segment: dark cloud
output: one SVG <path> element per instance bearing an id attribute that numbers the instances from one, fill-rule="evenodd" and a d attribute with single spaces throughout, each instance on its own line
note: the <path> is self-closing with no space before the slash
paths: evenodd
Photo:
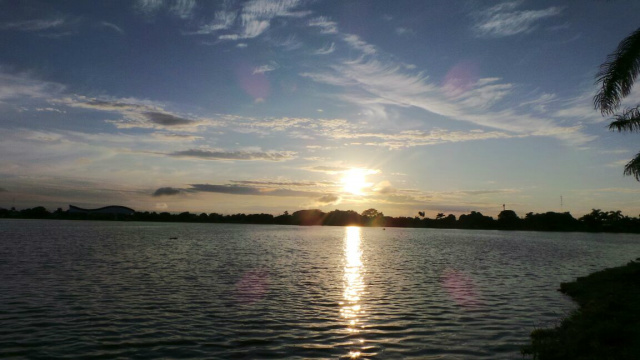
<path id="1" fill-rule="evenodd" d="M 250 152 L 234 151 L 230 152 L 222 151 L 215 151 L 192 149 L 190 150 L 180 151 L 168 154 L 168 155 L 178 157 L 186 157 L 210 160 L 254 160 L 273 161 L 278 162 L 293 159 L 295 156 L 295 152 L 286 151 L 278 152 Z"/>
<path id="2" fill-rule="evenodd" d="M 156 124 L 164 126 L 175 126 L 190 125 L 195 122 L 192 120 L 176 116 L 171 114 L 160 112 L 144 112 L 143 115 L 146 119 Z"/>
<path id="3" fill-rule="evenodd" d="M 283 181 L 285 182 L 267 181 L 245 181 L 231 180 L 230 182 L 236 184 L 264 186 L 318 186 L 320 183 L 310 182 L 289 182 Z"/>
<path id="4" fill-rule="evenodd" d="M 350 169 L 349 168 L 333 166 L 314 166 L 316 167 L 305 168 L 310 171 L 323 172 L 332 173 L 348 171 Z"/>
<path id="5" fill-rule="evenodd" d="M 163 187 L 158 189 L 151 195 L 155 197 L 164 196 L 170 196 L 179 194 L 182 190 L 170 187 Z"/>
<path id="6" fill-rule="evenodd" d="M 316 197 L 322 194 L 315 192 L 300 191 L 285 189 L 270 189 L 233 185 L 222 185 L 200 184 L 191 184 L 189 191 L 223 193 L 227 194 L 244 195 L 271 196 L 298 197 Z"/>
<path id="7" fill-rule="evenodd" d="M 0 192 L 7 192 L 7 190 L 3 188 L 0 188 Z"/>
<path id="8" fill-rule="evenodd" d="M 320 204 L 324 204 L 327 205 L 339 202 L 341 199 L 340 197 L 332 194 L 327 194 L 329 195 L 325 195 L 315 200 Z"/>
<path id="9" fill-rule="evenodd" d="M 509 189 L 499 189 L 495 190 L 465 190 L 459 191 L 459 193 L 472 196 L 479 195 L 497 194 L 504 193 L 511 193 L 516 192 L 516 191 Z"/>

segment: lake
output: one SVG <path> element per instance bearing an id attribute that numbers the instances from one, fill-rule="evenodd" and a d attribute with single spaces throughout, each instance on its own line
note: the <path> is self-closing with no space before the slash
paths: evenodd
<path id="1" fill-rule="evenodd" d="M 623 264 L 640 256 L 640 235 L 419 229 L 319 227 L 21 220 L 0 220 L 0 357 L 33 358 L 218 358 L 222 359 L 315 358 L 448 359 L 521 359 L 519 348 L 535 328 L 552 326 L 576 306 L 557 290 L 559 284 L 600 269 Z"/>

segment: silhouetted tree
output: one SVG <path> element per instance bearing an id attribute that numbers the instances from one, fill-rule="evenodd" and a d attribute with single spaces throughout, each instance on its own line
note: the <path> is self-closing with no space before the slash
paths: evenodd
<path id="1" fill-rule="evenodd" d="M 602 64 L 597 75 L 597 82 L 601 84 L 601 88 L 594 98 L 595 108 L 600 110 L 603 115 L 614 115 L 620 105 L 622 99 L 629 94 L 640 71 L 640 28 L 620 42 L 616 50 L 608 56 L 606 62 Z M 608 128 L 613 131 L 625 131 L 636 132 L 640 131 L 640 105 L 633 108 L 627 108 L 620 114 L 615 115 Z M 640 182 L 640 152 L 624 167 L 624 175 L 633 176 Z"/>
<path id="2" fill-rule="evenodd" d="M 582 229 L 582 224 L 577 220 L 568 212 L 560 213 L 552 212 L 548 212 L 540 214 L 535 214 L 531 212 L 526 214 L 523 227 L 528 230 L 553 231 L 577 231 Z"/>
<path id="3" fill-rule="evenodd" d="M 371 208 L 362 212 L 361 217 L 362 215 L 363 225 L 368 226 L 384 226 L 384 214 L 373 208 Z"/>
<path id="4" fill-rule="evenodd" d="M 498 226 L 502 229 L 517 229 L 522 221 L 513 210 L 502 210 L 498 216 Z"/>
<path id="5" fill-rule="evenodd" d="M 461 215 L 458 220 L 458 224 L 461 228 L 472 229 L 491 229 L 495 227 L 495 222 L 493 218 L 488 216 L 485 216 L 479 212 L 471 211 L 471 213 L 466 215 Z"/>

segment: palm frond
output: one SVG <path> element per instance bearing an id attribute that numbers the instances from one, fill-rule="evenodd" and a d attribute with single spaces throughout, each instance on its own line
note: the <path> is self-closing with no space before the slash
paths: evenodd
<path id="1" fill-rule="evenodd" d="M 600 90 L 594 97 L 594 106 L 604 114 L 613 114 L 623 98 L 629 94 L 636 78 L 640 70 L 640 28 L 621 41 L 615 51 L 608 56 L 606 62 L 601 65 L 597 77 L 596 83 L 602 84 Z"/>
<path id="2" fill-rule="evenodd" d="M 613 121 L 608 125 L 609 130 L 621 132 L 624 131 L 636 132 L 640 132 L 640 106 L 626 109 L 622 114 L 615 115 Z"/>
<path id="3" fill-rule="evenodd" d="M 640 181 L 640 153 L 639 153 L 628 163 L 627 163 L 624 169 L 624 175 L 628 176 L 632 176 L 638 181 Z"/>

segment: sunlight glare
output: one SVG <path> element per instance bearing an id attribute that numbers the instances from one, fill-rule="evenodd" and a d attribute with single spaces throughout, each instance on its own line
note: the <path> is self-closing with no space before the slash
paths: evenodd
<path id="1" fill-rule="evenodd" d="M 361 228 L 357 227 L 347 227 L 346 231 L 344 253 L 345 260 L 344 275 L 344 286 L 343 302 L 341 302 L 341 316 L 346 320 L 347 328 L 347 332 L 351 334 L 358 334 L 361 330 L 364 311 L 361 305 L 361 298 L 365 288 L 365 283 L 363 278 L 364 272 L 364 265 L 362 260 L 361 237 Z M 352 348 L 349 354 L 350 358 L 360 358 L 362 354 L 360 348 L 363 343 L 362 339 L 351 344 L 356 348 Z"/>
<path id="2" fill-rule="evenodd" d="M 341 180 L 343 186 L 343 190 L 354 195 L 362 195 L 364 189 L 372 185 L 366 181 L 366 177 L 369 173 L 369 171 L 362 169 L 355 168 L 347 171 Z"/>

